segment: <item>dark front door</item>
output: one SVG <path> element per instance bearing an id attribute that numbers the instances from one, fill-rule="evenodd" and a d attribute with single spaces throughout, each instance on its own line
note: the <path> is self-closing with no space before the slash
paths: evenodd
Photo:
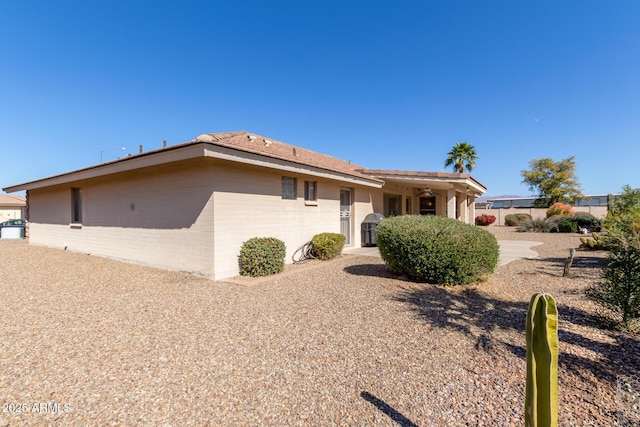
<path id="1" fill-rule="evenodd" d="M 420 197 L 419 200 L 420 207 L 419 212 L 422 215 L 436 215 L 436 199 L 435 195 L 430 197 Z"/>

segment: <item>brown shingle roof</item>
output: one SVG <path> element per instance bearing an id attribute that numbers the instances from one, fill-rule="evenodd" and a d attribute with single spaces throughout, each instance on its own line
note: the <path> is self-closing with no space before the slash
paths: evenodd
<path id="1" fill-rule="evenodd" d="M 228 132 L 199 135 L 193 142 L 205 142 L 273 158 L 341 173 L 371 181 L 384 182 L 367 174 L 362 173 L 363 167 L 328 155 L 323 154 L 244 131 Z"/>
<path id="2" fill-rule="evenodd" d="M 455 181 L 464 180 L 469 180 L 477 184 L 479 191 L 484 192 L 486 188 L 469 175 L 456 173 L 392 170 L 381 170 L 367 169 L 361 166 L 327 155 L 244 131 L 202 134 L 194 140 L 134 155 L 82 169 L 5 188 L 5 191 L 17 191 L 43 187 L 49 185 L 71 182 L 81 176 L 85 179 L 110 173 L 110 169 L 137 159 L 156 156 L 160 153 L 177 150 L 200 144 L 212 145 L 274 159 L 330 172 L 347 177 L 353 177 L 358 179 L 366 185 L 381 187 L 386 180 L 397 178 L 415 178 L 421 180 L 435 180 L 450 179 Z M 141 167 L 139 163 L 131 168 Z M 119 171 L 130 169 L 120 167 Z M 167 161 L 161 157 L 158 161 Z"/>

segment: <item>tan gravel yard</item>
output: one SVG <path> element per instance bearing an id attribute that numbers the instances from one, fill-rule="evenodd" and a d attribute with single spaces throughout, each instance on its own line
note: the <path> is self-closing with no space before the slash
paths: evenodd
<path id="1" fill-rule="evenodd" d="M 525 359 L 524 320 L 529 298 L 535 291 L 550 291 L 557 299 L 560 316 L 560 426 L 615 425 L 616 375 L 640 375 L 640 337 L 602 329 L 591 317 L 598 309 L 581 295 L 581 289 L 598 278 L 604 252 L 578 252 L 572 278 L 561 278 L 563 260 L 580 241 L 573 235 L 518 233 L 504 227 L 489 227 L 501 239 L 539 240 L 544 244 L 533 248 L 541 258 L 515 261 L 499 267 L 487 283 L 455 288 L 415 284 L 390 275 L 380 259 L 345 254 L 335 261 L 289 266 L 282 275 L 261 279 L 240 278 L 225 283 L 86 255 L 29 245 L 21 241 L 0 241 L 0 403 L 0 425 L 184 425 L 453 426 L 523 426 Z"/>

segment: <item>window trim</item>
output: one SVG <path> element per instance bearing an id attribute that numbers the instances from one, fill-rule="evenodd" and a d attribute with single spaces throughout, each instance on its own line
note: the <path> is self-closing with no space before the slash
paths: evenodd
<path id="1" fill-rule="evenodd" d="M 82 187 L 71 187 L 71 224 L 74 225 L 83 224 L 83 214 L 82 191 Z"/>
<path id="2" fill-rule="evenodd" d="M 281 176 L 281 198 L 284 200 L 297 200 L 297 178 L 288 176 Z"/>
<path id="3" fill-rule="evenodd" d="M 317 203 L 317 181 L 309 181 L 305 180 L 304 183 L 304 198 L 305 202 L 313 202 Z M 312 195 L 313 197 L 310 196 L 311 191 L 313 193 Z"/>
<path id="4" fill-rule="evenodd" d="M 383 195 L 383 210 L 386 217 L 402 215 L 403 203 L 403 198 L 402 194 L 390 193 L 385 192 Z M 397 202 L 397 213 L 391 213 L 392 200 Z"/>

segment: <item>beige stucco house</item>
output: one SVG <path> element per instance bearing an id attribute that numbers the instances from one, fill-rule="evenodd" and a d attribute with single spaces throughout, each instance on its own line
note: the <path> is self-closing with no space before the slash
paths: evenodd
<path id="1" fill-rule="evenodd" d="M 349 247 L 361 246 L 361 224 L 368 213 L 380 212 L 386 216 L 410 213 L 442 215 L 472 223 L 474 219 L 474 200 L 487 189 L 468 174 L 418 172 L 391 170 L 372 170 L 329 156 L 246 132 L 201 134 L 194 140 L 59 175 L 8 187 L 6 192 L 27 191 L 29 243 L 73 250 L 163 268 L 205 275 L 213 279 L 227 278 L 238 274 L 238 256 L 242 243 L 252 237 L 276 237 L 286 242 L 288 263 L 297 248 L 321 232 L 344 233 Z"/>
<path id="2" fill-rule="evenodd" d="M 4 194 L 0 194 L 0 223 L 9 220 L 14 219 L 25 218 L 26 214 L 26 200 L 24 197 Z"/>

